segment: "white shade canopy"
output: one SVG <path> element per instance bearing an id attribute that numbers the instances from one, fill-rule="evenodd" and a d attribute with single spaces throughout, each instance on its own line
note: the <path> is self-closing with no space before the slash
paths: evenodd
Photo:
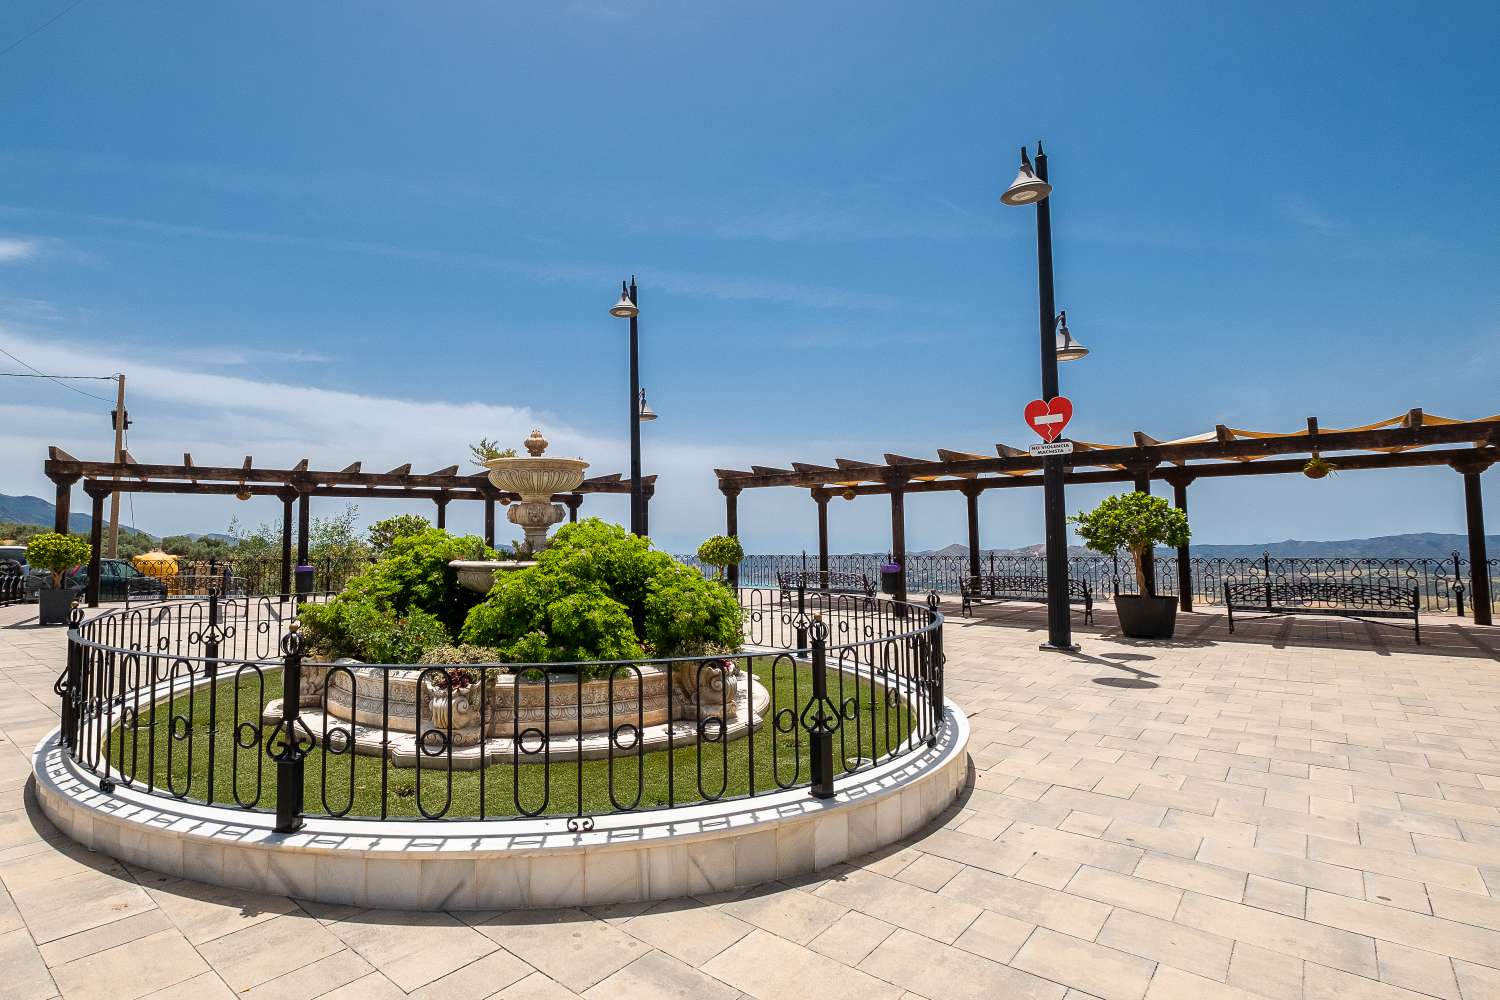
<path id="1" fill-rule="evenodd" d="M 1052 190 L 1051 185 L 1037 177 L 1028 163 L 1023 163 L 1019 169 L 1016 177 L 1001 197 L 1003 204 L 1015 206 L 1031 204 L 1046 198 Z"/>

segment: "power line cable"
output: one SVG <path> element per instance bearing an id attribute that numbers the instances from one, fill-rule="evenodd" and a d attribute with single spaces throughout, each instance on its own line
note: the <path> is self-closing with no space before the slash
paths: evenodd
<path id="1" fill-rule="evenodd" d="M 43 31 L 85 1 L 83 0 L 74 0 L 52 17 L 26 33 L 6 47 L 0 50 L 0 57 L 2 57 L 28 40 Z"/>
<path id="2" fill-rule="evenodd" d="M 93 399 L 112 404 L 114 401 L 83 390 L 69 384 L 65 379 L 78 377 L 48 375 L 3 348 L 0 348 L 0 353 L 28 369 L 34 376 L 47 379 L 62 387 Z M 105 380 L 112 380 L 117 376 L 101 377 L 90 376 L 85 378 Z"/>

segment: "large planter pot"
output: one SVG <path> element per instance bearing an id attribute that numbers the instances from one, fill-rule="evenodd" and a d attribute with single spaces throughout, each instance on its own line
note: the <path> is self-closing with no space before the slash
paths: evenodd
<path id="1" fill-rule="evenodd" d="M 1114 601 L 1121 631 L 1127 637 L 1147 639 L 1157 639 L 1170 638 L 1174 634 L 1177 599 L 1171 596 L 1115 595 Z"/>
<path id="2" fill-rule="evenodd" d="M 68 623 L 72 603 L 81 591 L 77 588 L 44 588 L 39 591 L 39 623 L 43 625 L 63 625 Z"/>

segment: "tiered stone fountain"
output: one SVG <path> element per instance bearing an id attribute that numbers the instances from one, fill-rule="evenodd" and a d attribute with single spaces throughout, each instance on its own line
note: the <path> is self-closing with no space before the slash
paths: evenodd
<path id="1" fill-rule="evenodd" d="M 314 732 L 347 725 L 357 753 L 389 756 L 397 766 L 415 766 L 423 737 L 430 732 L 451 733 L 452 767 L 472 768 L 536 750 L 518 745 L 518 734 L 546 732 L 552 750 L 593 758 L 611 754 L 611 721 L 628 720 L 635 734 L 621 744 L 619 731 L 614 733 L 614 754 L 690 745 L 708 732 L 710 739 L 732 740 L 762 725 L 771 700 L 765 688 L 733 659 L 723 661 L 684 661 L 671 668 L 651 663 L 627 668 L 614 679 L 588 680 L 581 685 L 564 674 L 545 682 L 534 671 L 523 677 L 492 670 L 466 690 L 451 692 L 440 686 L 438 667 L 398 669 L 372 667 L 351 661 L 334 665 L 303 664 L 301 697 L 302 716 Z M 548 530 L 566 517 L 566 508 L 551 497 L 577 489 L 589 464 L 580 458 L 543 457 L 548 441 L 535 429 L 523 443 L 529 456 L 488 459 L 489 481 L 500 490 L 521 496 L 508 507 L 507 520 L 523 529 L 529 550 L 536 553 L 548 545 Z M 462 586 L 487 594 L 500 573 L 517 571 L 536 564 L 530 561 L 462 560 L 450 562 Z M 266 706 L 267 720 L 280 718 L 279 698 Z M 424 767 L 445 766 L 448 756 L 424 758 Z"/>
<path id="2" fill-rule="evenodd" d="M 528 549 L 535 554 L 547 546 L 547 530 L 567 517 L 564 505 L 552 502 L 554 494 L 570 492 L 578 487 L 589 464 L 580 458 L 542 457 L 549 443 L 535 428 L 523 443 L 529 456 L 497 458 L 485 461 L 490 481 L 499 490 L 520 495 L 520 500 L 509 505 L 506 519 L 522 528 Z M 449 564 L 457 571 L 459 583 L 466 588 L 480 592 L 488 592 L 499 573 L 525 568 L 533 564 L 526 561 L 460 560 Z"/>

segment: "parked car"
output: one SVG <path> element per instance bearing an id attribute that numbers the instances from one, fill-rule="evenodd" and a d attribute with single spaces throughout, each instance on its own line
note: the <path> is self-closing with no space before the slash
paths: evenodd
<path id="1" fill-rule="evenodd" d="M 100 559 L 100 601 L 140 600 L 145 601 L 166 599 L 168 593 L 167 587 L 162 580 L 142 574 L 129 561 L 121 559 Z M 88 567 L 85 563 L 65 573 L 65 585 L 86 590 L 88 583 Z"/>

